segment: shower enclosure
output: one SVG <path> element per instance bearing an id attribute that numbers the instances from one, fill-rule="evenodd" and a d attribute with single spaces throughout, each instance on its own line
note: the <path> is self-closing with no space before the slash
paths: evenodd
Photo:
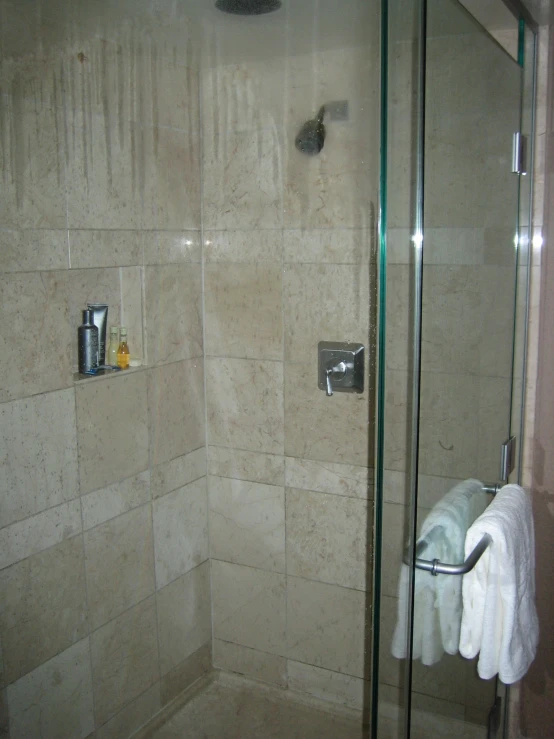
<path id="1" fill-rule="evenodd" d="M 485 736 L 507 705 L 500 685 L 476 678 L 476 663 L 448 654 L 432 666 L 390 654 L 400 595 L 412 603 L 414 545 L 425 512 L 458 481 L 472 476 L 489 485 L 499 482 L 500 445 L 513 434 L 521 450 L 533 117 L 534 25 L 499 3 L 482 23 L 456 0 L 281 0 L 96 0 L 0 0 L 3 194 L 0 210 L 2 317 L 0 556 L 0 737 L 127 737 L 154 717 L 169 716 L 190 686 L 216 669 L 269 685 L 276 696 L 352 722 L 359 737 Z M 109 325 L 126 325 L 135 369 L 88 379 L 76 373 L 76 332 L 82 309 L 88 301 L 109 303 Z M 332 352 L 357 345 L 354 363 L 362 373 L 348 390 L 349 371 Z M 405 593 L 399 593 L 399 573 L 405 556 L 413 573 Z"/>

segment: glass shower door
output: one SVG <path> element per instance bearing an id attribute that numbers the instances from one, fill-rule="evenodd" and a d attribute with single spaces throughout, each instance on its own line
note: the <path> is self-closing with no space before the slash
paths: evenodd
<path id="1" fill-rule="evenodd" d="M 425 175 L 419 205 L 423 220 L 423 237 L 416 260 L 415 280 L 420 284 L 421 325 L 414 327 L 415 363 L 419 362 L 419 405 L 417 438 L 412 447 L 412 475 L 417 478 L 417 517 L 414 527 L 416 541 L 433 506 L 457 484 L 471 477 L 489 485 L 499 480 L 501 444 L 510 436 L 517 256 L 517 227 L 519 177 L 512 172 L 512 137 L 520 126 L 521 66 L 456 0 L 434 0 L 427 4 L 425 50 L 425 93 L 423 153 Z M 496 693 L 496 680 L 484 681 L 477 676 L 477 659 L 467 661 L 457 653 L 457 644 L 447 644 L 438 626 L 442 614 L 425 610 L 418 601 L 418 572 L 415 579 L 411 680 L 411 736 L 448 734 L 483 737 Z M 432 648 L 425 644 L 425 633 L 432 617 L 439 633 Z M 450 575 L 437 575 L 436 592 L 448 587 Z M 517 50 L 517 26 L 514 22 L 515 46 Z M 489 502 L 483 491 L 483 507 Z"/>

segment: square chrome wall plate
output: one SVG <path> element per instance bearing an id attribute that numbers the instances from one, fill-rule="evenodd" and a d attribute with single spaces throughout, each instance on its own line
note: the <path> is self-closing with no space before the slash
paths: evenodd
<path id="1" fill-rule="evenodd" d="M 335 392 L 363 393 L 364 389 L 364 346 L 358 343 L 336 342 L 327 342 L 323 341 L 318 343 L 318 387 L 331 395 Z"/>

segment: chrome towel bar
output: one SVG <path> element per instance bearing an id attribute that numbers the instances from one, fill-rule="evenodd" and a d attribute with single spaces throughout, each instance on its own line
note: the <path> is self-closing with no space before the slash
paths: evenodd
<path id="1" fill-rule="evenodd" d="M 472 551 L 464 562 L 458 564 L 442 563 L 439 559 L 429 560 L 419 557 L 427 547 L 428 543 L 425 539 L 418 542 L 416 546 L 415 568 L 429 572 L 435 576 L 440 574 L 453 575 L 464 575 L 473 569 L 493 539 L 486 533 Z M 483 485 L 483 491 L 495 495 L 501 487 L 496 483 L 491 485 Z M 409 550 L 406 548 L 403 560 L 405 564 L 409 565 Z"/>

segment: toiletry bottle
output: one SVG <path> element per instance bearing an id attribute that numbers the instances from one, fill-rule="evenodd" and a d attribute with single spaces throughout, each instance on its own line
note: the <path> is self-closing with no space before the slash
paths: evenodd
<path id="1" fill-rule="evenodd" d="M 103 303 L 88 303 L 87 308 L 93 311 L 93 323 L 97 326 L 98 330 L 99 353 L 98 360 L 98 366 L 105 365 L 106 361 L 106 353 L 107 347 L 106 343 L 107 327 L 108 305 Z"/>
<path id="2" fill-rule="evenodd" d="M 82 310 L 83 319 L 83 323 L 78 329 L 78 364 L 80 373 L 86 373 L 98 366 L 99 344 L 99 338 L 98 329 L 93 323 L 93 311 L 89 309 Z"/>
<path id="3" fill-rule="evenodd" d="M 130 355 L 129 348 L 127 342 L 127 329 L 124 327 L 120 327 L 120 343 L 117 352 L 117 364 L 120 369 L 127 369 L 129 366 Z"/>
<path id="4" fill-rule="evenodd" d="M 113 366 L 117 366 L 118 359 L 117 359 L 119 344 L 119 329 L 116 325 L 110 328 L 110 337 L 107 360 L 107 364 Z"/>

